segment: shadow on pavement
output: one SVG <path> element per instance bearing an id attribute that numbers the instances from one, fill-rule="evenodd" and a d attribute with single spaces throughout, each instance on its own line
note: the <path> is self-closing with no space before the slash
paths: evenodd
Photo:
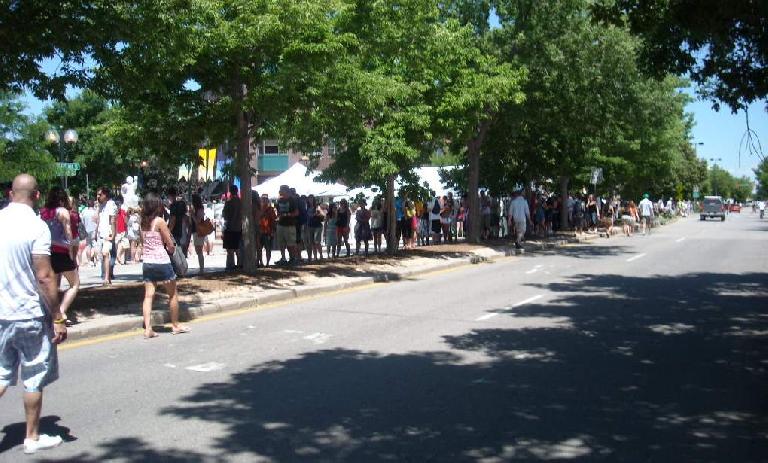
<path id="1" fill-rule="evenodd" d="M 524 460 L 754 462 L 768 459 L 766 380 L 768 321 L 768 273 L 738 275 L 707 273 L 672 277 L 579 276 L 564 284 L 540 285 L 556 294 L 554 301 L 510 310 L 495 328 L 475 329 L 463 335 L 443 337 L 450 351 L 393 354 L 345 349 L 314 351 L 289 360 L 256 365 L 225 382 L 207 383 L 160 413 L 183 419 L 224 424 L 226 433 L 215 438 L 209 454 L 229 458 L 308 462 L 327 461 L 369 462 L 374 461 L 479 461 L 494 462 Z M 105 443 L 101 455 L 80 455 L 78 461 L 95 462 L 107 457 L 127 461 L 210 461 L 209 456 L 154 450 L 139 441 Z M 530 319 L 555 320 L 544 328 L 531 328 Z"/>
<path id="2" fill-rule="evenodd" d="M 0 454 L 23 444 L 26 436 L 26 422 L 19 422 L 4 426 L 0 431 L 3 435 L 3 439 L 0 442 Z M 54 415 L 40 417 L 39 431 L 41 434 L 58 435 L 66 442 L 71 442 L 77 440 L 70 432 L 69 428 L 59 424 L 61 418 Z M 18 405 L 21 410 L 22 405 L 19 401 Z"/>
<path id="3" fill-rule="evenodd" d="M 631 253 L 628 246 L 615 245 L 611 246 L 603 246 L 592 244 L 577 244 L 579 245 L 561 247 L 553 249 L 536 250 L 533 256 L 542 255 L 560 255 L 575 258 L 581 258 L 585 259 L 594 258 L 600 258 L 608 256 L 617 256 Z"/>
<path id="4" fill-rule="evenodd" d="M 121 438 L 99 445 L 104 454 L 96 458 L 86 454 L 79 454 L 67 459 L 66 461 L 87 463 L 92 462 L 114 461 L 135 462 L 191 463 L 211 461 L 198 453 L 178 450 L 164 451 L 154 449 L 142 439 L 132 438 Z M 35 460 L 41 462 L 60 462 L 60 459 L 52 458 Z M 227 461 L 225 457 L 215 461 Z M 42 452 L 36 455 L 45 456 Z"/>

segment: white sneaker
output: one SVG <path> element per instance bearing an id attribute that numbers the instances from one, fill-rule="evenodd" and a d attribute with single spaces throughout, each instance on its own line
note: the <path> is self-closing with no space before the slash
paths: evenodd
<path id="1" fill-rule="evenodd" d="M 24 454 L 32 454 L 39 450 L 44 450 L 56 447 L 57 446 L 62 443 L 62 438 L 59 436 L 51 436 L 43 434 L 40 434 L 37 440 L 30 439 L 28 438 L 24 440 Z"/>

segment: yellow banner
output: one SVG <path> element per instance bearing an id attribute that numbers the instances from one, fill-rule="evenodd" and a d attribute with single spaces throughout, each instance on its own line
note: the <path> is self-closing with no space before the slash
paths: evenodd
<path id="1" fill-rule="evenodd" d="M 198 179 L 202 181 L 213 180 L 215 175 L 216 156 L 217 148 L 205 149 L 203 148 L 198 151 L 200 162 L 198 169 Z"/>

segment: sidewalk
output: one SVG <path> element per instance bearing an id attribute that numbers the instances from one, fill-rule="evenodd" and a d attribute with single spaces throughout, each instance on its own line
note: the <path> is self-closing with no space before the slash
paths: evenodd
<path id="1" fill-rule="evenodd" d="M 193 250 L 189 260 L 190 275 L 178 281 L 181 320 L 188 320 L 215 313 L 255 306 L 380 282 L 401 280 L 423 273 L 491 260 L 516 254 L 514 247 L 510 241 L 498 240 L 493 242 L 476 245 L 466 243 L 421 247 L 391 256 L 385 254 L 373 255 L 367 258 L 355 256 L 326 260 L 293 268 L 271 266 L 260 270 L 256 276 L 224 272 L 225 255 L 219 245 L 212 256 L 206 256 L 205 273 L 198 276 L 196 255 Z M 113 286 L 100 287 L 99 269 L 90 267 L 80 271 L 83 285 L 67 316 L 74 324 L 69 328 L 69 339 L 78 340 L 134 330 L 142 327 L 141 306 L 144 294 L 140 264 L 116 265 Z M 524 246 L 524 252 L 532 253 L 538 250 L 555 248 L 567 243 L 595 239 L 597 235 L 576 238 L 573 234 L 562 234 L 543 240 L 528 240 Z M 168 323 L 167 298 L 160 289 L 154 301 L 153 326 Z"/>

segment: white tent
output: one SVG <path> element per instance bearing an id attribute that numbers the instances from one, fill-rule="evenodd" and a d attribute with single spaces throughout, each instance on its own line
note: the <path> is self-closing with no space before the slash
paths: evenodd
<path id="1" fill-rule="evenodd" d="M 440 167 L 434 167 L 428 166 L 415 168 L 414 172 L 418 178 L 418 184 L 422 186 L 426 182 L 430 190 L 435 191 L 436 194 L 441 196 L 445 195 L 450 191 L 456 194 L 456 191 L 448 187 L 440 178 L 440 169 L 449 171 L 456 168 L 452 166 Z M 351 199 L 361 193 L 367 198 L 369 205 L 375 196 L 382 194 L 378 187 L 356 187 L 338 196 L 341 197 Z M 395 183 L 396 194 L 402 185 L 402 180 L 398 177 Z"/>
<path id="2" fill-rule="evenodd" d="M 300 163 L 296 163 L 283 173 L 260 184 L 252 187 L 252 189 L 260 194 L 266 194 L 271 198 L 277 198 L 280 186 L 285 185 L 295 189 L 299 195 L 330 196 L 338 196 L 345 195 L 347 191 L 347 187 L 338 183 L 329 184 L 313 181 L 320 173 L 312 170 L 307 176 L 307 168 Z"/>
<path id="3" fill-rule="evenodd" d="M 424 186 L 425 181 L 428 185 L 429 189 L 433 191 L 440 196 L 446 195 L 450 191 L 456 195 L 456 191 L 448 187 L 440 178 L 440 169 L 448 171 L 455 169 L 456 168 L 452 166 L 438 167 L 427 166 L 413 169 L 419 179 L 417 184 Z M 402 184 L 402 182 L 399 178 L 396 182 L 396 190 L 398 190 Z"/>

